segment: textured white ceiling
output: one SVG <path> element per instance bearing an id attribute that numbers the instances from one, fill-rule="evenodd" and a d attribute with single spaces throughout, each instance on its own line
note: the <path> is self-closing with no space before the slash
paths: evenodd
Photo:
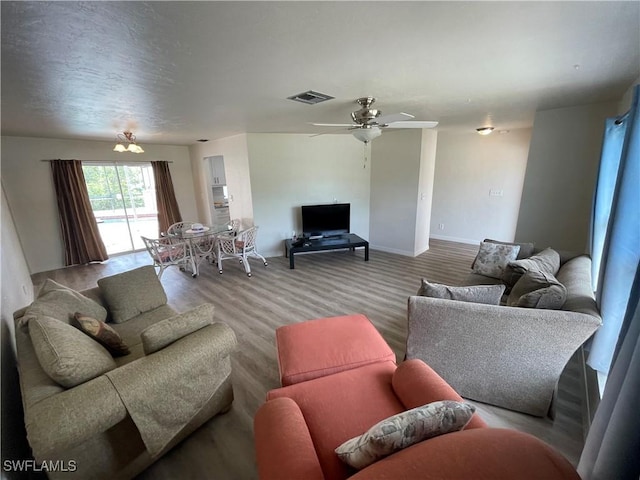
<path id="1" fill-rule="evenodd" d="M 110 2 L 1 2 L 2 50 L 2 135 L 14 135 L 112 140 L 118 131 L 132 129 L 141 143 L 191 144 L 200 138 L 214 139 L 244 132 L 283 132 L 316 133 L 322 130 L 308 122 L 347 123 L 357 97 L 372 95 L 379 99 L 375 106 L 386 114 L 402 111 L 414 114 L 417 120 L 438 120 L 440 129 L 472 129 L 489 123 L 500 130 L 531 126 L 535 110 L 619 99 L 640 72 L 640 2 Z M 292 102 L 285 98 L 310 89 L 332 95 L 336 99 L 314 106 Z"/>

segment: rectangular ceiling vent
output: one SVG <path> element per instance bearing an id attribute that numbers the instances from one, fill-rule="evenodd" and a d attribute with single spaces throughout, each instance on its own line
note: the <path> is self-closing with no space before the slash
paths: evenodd
<path id="1" fill-rule="evenodd" d="M 311 104 L 311 105 L 323 102 L 334 98 L 334 97 L 324 94 L 310 90 L 293 96 L 287 97 L 288 99 L 307 104 Z"/>

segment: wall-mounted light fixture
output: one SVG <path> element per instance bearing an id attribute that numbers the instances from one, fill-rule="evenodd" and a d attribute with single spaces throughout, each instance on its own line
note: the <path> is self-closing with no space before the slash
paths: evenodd
<path id="1" fill-rule="evenodd" d="M 481 127 L 476 129 L 477 133 L 481 135 L 487 135 L 491 134 L 494 129 L 494 127 Z"/>
<path id="2" fill-rule="evenodd" d="M 135 135 L 131 132 L 125 132 L 116 135 L 116 144 L 113 150 L 114 151 L 122 153 L 124 152 L 139 153 L 144 153 L 144 150 L 140 146 L 136 144 L 136 139 Z M 125 143 L 129 144 L 125 147 Z"/>

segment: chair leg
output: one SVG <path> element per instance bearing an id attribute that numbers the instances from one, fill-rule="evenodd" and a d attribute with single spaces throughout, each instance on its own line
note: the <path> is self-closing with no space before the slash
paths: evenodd
<path id="1" fill-rule="evenodd" d="M 247 274 L 247 276 L 252 277 L 250 265 L 247 257 L 245 256 L 243 256 L 240 260 L 244 267 L 245 271 Z"/>

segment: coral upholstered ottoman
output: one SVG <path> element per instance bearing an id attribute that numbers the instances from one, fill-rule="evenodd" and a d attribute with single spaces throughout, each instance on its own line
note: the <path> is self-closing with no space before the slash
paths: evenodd
<path id="1" fill-rule="evenodd" d="M 394 353 L 367 317 L 360 314 L 311 320 L 281 327 L 276 330 L 276 339 L 281 386 L 290 385 L 374 363 L 396 360 Z"/>

